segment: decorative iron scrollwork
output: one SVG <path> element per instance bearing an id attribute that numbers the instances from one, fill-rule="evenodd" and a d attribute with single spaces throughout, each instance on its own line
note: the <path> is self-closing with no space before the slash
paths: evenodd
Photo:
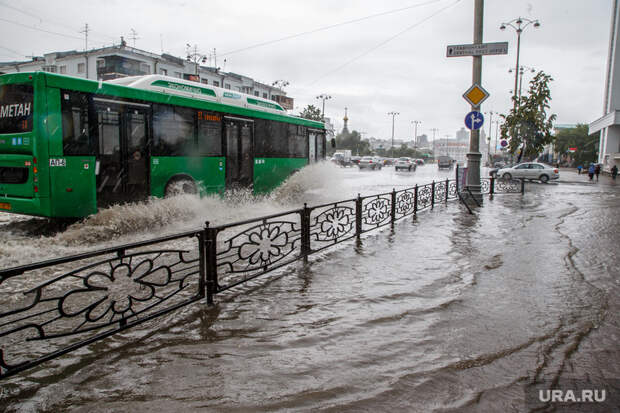
<path id="1" fill-rule="evenodd" d="M 495 192 L 510 193 L 521 193 L 521 181 L 516 179 L 509 180 L 505 179 L 497 179 L 495 182 Z"/>
<path id="2" fill-rule="evenodd" d="M 224 248 L 218 251 L 217 258 L 217 266 L 223 269 L 224 273 L 247 273 L 255 271 L 262 271 L 274 265 L 288 256 L 299 246 L 301 234 L 298 223 L 287 221 L 272 221 L 259 224 L 245 230 L 223 242 Z"/>
<path id="3" fill-rule="evenodd" d="M 414 200 L 415 194 L 408 190 L 404 190 L 406 191 L 401 192 L 397 195 L 396 202 L 396 210 L 395 208 L 397 214 L 403 216 L 413 212 L 414 204 Z"/>
<path id="4" fill-rule="evenodd" d="M 457 198 L 457 192 L 458 188 L 457 183 L 456 181 L 450 181 L 448 187 L 448 196 L 450 199 L 455 198 Z"/>
<path id="5" fill-rule="evenodd" d="M 332 241 L 342 237 L 352 232 L 355 226 L 355 210 L 351 207 L 337 205 L 327 210 L 322 212 L 314 218 L 314 220 L 311 226 L 311 233 L 315 241 Z"/>
<path id="6" fill-rule="evenodd" d="M 445 181 L 435 182 L 435 202 L 443 201 L 445 198 L 447 188 L 446 187 L 446 183 Z"/>
<path id="7" fill-rule="evenodd" d="M 198 289 L 199 269 L 198 258 L 183 250 L 158 250 L 130 254 L 98 261 L 64 273 L 23 293 L 27 302 L 17 304 L 16 308 L 0 313 L 0 340 L 0 376 L 25 363 L 29 363 L 36 355 L 22 347 L 28 342 L 78 336 L 78 344 L 86 342 L 90 336 L 101 332 L 118 331 L 125 325 L 148 317 L 153 313 L 180 303 L 193 301 L 202 294 Z M 23 343 L 15 348 L 15 343 Z"/>
<path id="8" fill-rule="evenodd" d="M 419 187 L 418 192 L 418 208 L 421 209 L 430 206 L 432 197 L 432 189 L 431 185 L 428 184 L 423 186 Z"/>
<path id="9" fill-rule="evenodd" d="M 367 225 L 373 225 L 377 226 L 382 224 L 390 218 L 390 204 L 391 200 L 386 198 L 378 197 L 371 200 L 363 205 L 362 214 L 363 223 Z"/>
<path id="10" fill-rule="evenodd" d="M 486 194 L 490 193 L 490 179 L 488 178 L 482 178 L 481 181 L 481 192 L 482 194 Z"/>

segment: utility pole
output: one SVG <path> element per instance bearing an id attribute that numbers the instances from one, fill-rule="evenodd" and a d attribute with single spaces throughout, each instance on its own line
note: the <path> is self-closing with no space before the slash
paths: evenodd
<path id="1" fill-rule="evenodd" d="M 87 51 L 88 49 L 88 34 L 89 30 L 88 23 L 86 23 L 84 29 L 79 33 L 84 33 L 85 35 L 85 46 L 84 50 Z"/>
<path id="2" fill-rule="evenodd" d="M 429 130 L 431 130 L 433 134 L 433 158 L 436 159 L 436 148 L 435 135 L 439 130 L 440 129 L 434 128 L 433 128 Z"/>
<path id="3" fill-rule="evenodd" d="M 492 125 L 493 121 L 492 120 L 493 114 L 497 114 L 497 112 L 493 112 L 491 109 L 489 112 L 485 112 L 490 115 L 489 116 L 489 134 L 487 139 L 488 143 L 488 157 L 489 165 L 491 162 L 491 156 L 490 145 L 492 134 Z"/>
<path id="4" fill-rule="evenodd" d="M 470 146 L 467 155 L 467 182 L 466 187 L 477 201 L 478 205 L 482 203 L 482 199 L 480 179 L 480 165 L 481 155 L 479 151 L 479 147 L 480 129 L 472 129 L 470 136 Z M 483 41 L 483 28 L 484 0 L 474 0 L 474 25 L 473 44 L 481 44 Z M 481 85 L 482 60 L 482 55 L 473 56 L 472 73 L 472 83 Z M 479 109 L 472 104 L 471 109 L 473 111 Z"/>
<path id="5" fill-rule="evenodd" d="M 138 34 L 132 27 L 130 30 L 131 33 L 130 38 L 131 39 L 133 40 L 133 46 L 135 49 L 136 44 L 136 40 L 139 39 Z"/>
<path id="6" fill-rule="evenodd" d="M 397 112 L 392 111 L 387 114 L 392 116 L 392 131 L 391 150 L 391 158 L 393 158 L 394 144 L 394 120 L 396 115 L 399 115 L 399 113 Z"/>
<path id="7" fill-rule="evenodd" d="M 415 120 L 410 122 L 413 124 L 414 124 L 414 149 L 417 149 L 417 128 L 418 124 L 421 124 L 421 121 L 419 121 Z"/>

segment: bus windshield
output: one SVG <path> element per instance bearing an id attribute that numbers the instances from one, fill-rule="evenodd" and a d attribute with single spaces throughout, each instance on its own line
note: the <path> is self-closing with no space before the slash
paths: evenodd
<path id="1" fill-rule="evenodd" d="M 7 85 L 0 85 L 0 134 L 32 132 L 33 116 L 33 100 L 34 92 L 32 84 L 9 84 Z"/>

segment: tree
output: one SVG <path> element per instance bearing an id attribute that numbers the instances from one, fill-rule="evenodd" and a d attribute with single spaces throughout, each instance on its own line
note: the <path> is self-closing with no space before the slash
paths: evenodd
<path id="1" fill-rule="evenodd" d="M 362 140 L 359 132 L 354 130 L 348 133 L 341 133 L 336 136 L 336 148 L 341 149 L 350 149 L 353 154 L 360 155 L 365 155 L 370 154 L 370 145 L 368 140 Z"/>
<path id="2" fill-rule="evenodd" d="M 555 147 L 557 152 L 565 156 L 568 152 L 569 148 L 577 148 L 576 152 L 570 155 L 577 165 L 587 165 L 592 162 L 597 162 L 597 152 L 599 141 L 599 133 L 588 135 L 588 126 L 583 124 L 578 124 L 575 128 L 562 129 L 556 134 Z"/>
<path id="3" fill-rule="evenodd" d="M 323 119 L 321 112 L 321 110 L 313 105 L 308 105 L 300 114 L 299 116 L 303 118 L 313 120 L 322 121 Z"/>
<path id="4" fill-rule="evenodd" d="M 545 146 L 553 142 L 555 137 L 551 134 L 553 121 L 557 118 L 555 114 L 547 115 L 547 111 L 551 97 L 549 84 L 553 79 L 541 70 L 530 82 L 528 95 L 512 98 L 515 105 L 508 115 L 500 115 L 504 120 L 501 130 L 501 137 L 506 140 L 510 134 L 510 139 L 508 149 L 513 154 L 518 152 L 518 163 L 524 154 L 527 157 L 533 157 L 539 154 Z"/>

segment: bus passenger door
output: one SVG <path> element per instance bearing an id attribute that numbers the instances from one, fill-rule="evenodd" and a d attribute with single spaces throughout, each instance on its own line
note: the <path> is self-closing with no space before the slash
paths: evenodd
<path id="1" fill-rule="evenodd" d="M 121 149 L 122 113 L 120 106 L 100 106 L 96 107 L 97 124 L 98 128 L 99 150 L 96 167 L 97 203 L 99 207 L 108 205 L 122 200 L 122 179 L 124 172 L 122 165 Z"/>
<path id="2" fill-rule="evenodd" d="M 225 139 L 226 157 L 226 184 L 227 188 L 242 187 L 251 187 L 253 182 L 253 165 L 254 161 L 253 144 L 253 122 L 242 119 L 225 117 L 225 131 L 224 135 Z"/>
<path id="3" fill-rule="evenodd" d="M 309 163 L 313 163 L 317 161 L 316 140 L 317 135 L 314 133 L 310 132 L 308 141 L 309 145 Z"/>
<path id="4" fill-rule="evenodd" d="M 148 190 L 149 186 L 148 177 L 148 149 L 147 145 L 148 135 L 147 121 L 148 117 L 146 111 L 142 109 L 128 108 L 124 115 L 125 143 L 122 151 L 124 159 L 126 160 L 126 175 L 123 177 L 124 185 L 123 191 L 127 194 L 127 199 L 145 199 L 149 194 Z"/>

